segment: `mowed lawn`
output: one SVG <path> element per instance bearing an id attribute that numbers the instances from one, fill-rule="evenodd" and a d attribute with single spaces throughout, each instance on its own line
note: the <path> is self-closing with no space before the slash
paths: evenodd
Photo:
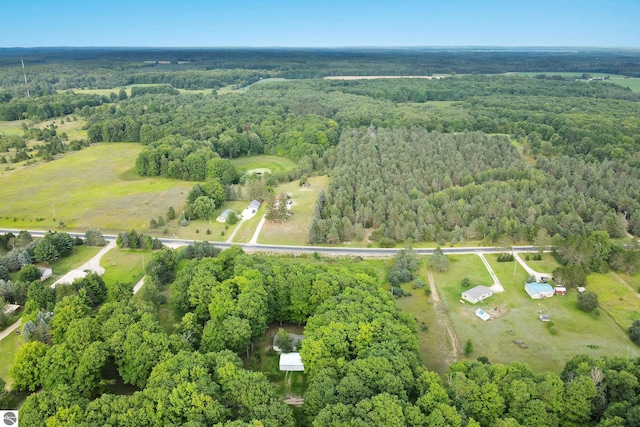
<path id="1" fill-rule="evenodd" d="M 286 158 L 273 155 L 257 155 L 259 156 L 244 157 L 233 159 L 232 161 L 234 165 L 241 173 L 256 169 L 268 169 L 271 173 L 288 171 L 296 167 L 296 163 L 292 160 Z"/>
<path id="2" fill-rule="evenodd" d="M 271 244 L 296 245 L 308 245 L 309 228 L 312 218 L 318 192 L 321 188 L 326 192 L 328 187 L 329 177 L 325 176 L 313 177 L 309 179 L 310 187 L 300 187 L 298 180 L 285 184 L 280 185 L 275 189 L 279 193 L 291 193 L 293 202 L 291 209 L 292 215 L 285 223 L 266 221 L 262 229 L 258 238 L 258 243 Z"/>
<path id="3" fill-rule="evenodd" d="M 498 294 L 478 304 L 460 303 L 461 286 L 454 281 L 442 286 L 442 278 L 437 278 L 438 286 L 446 290 L 442 293 L 451 310 L 450 314 L 462 346 L 469 339 L 473 341 L 474 352 L 470 357 L 487 356 L 492 363 L 508 363 L 521 360 L 537 372 L 549 371 L 560 372 L 570 358 L 577 354 L 586 354 L 596 357 L 614 355 L 636 357 L 640 354 L 637 347 L 629 341 L 624 330 L 602 309 L 599 318 L 576 307 L 577 295 L 573 290 L 563 297 L 559 296 L 542 300 L 532 300 L 523 289 L 527 274 L 518 264 L 515 268 L 513 262 L 497 263 L 497 255 L 486 255 L 488 260 L 505 289 L 505 293 Z M 474 316 L 476 308 L 482 308 L 494 316 L 490 321 L 484 322 Z M 553 323 L 552 328 L 538 319 L 541 313 L 550 315 Z M 463 274 L 452 261 L 452 273 L 457 278 Z"/>
<path id="4" fill-rule="evenodd" d="M 129 283 L 133 286 L 144 276 L 143 263 L 151 262 L 152 258 L 151 251 L 146 250 L 121 249 L 117 248 L 109 251 L 102 257 L 100 265 L 106 270 L 102 277 L 110 293 L 113 286 L 117 283 Z M 109 294 L 109 300 L 114 299 Z"/>
<path id="5" fill-rule="evenodd" d="M 6 388 L 10 390 L 13 380 L 9 375 L 9 370 L 13 362 L 15 354 L 22 343 L 21 337 L 14 333 L 12 333 L 4 339 L 0 341 L 0 378 L 6 382 Z"/>
<path id="6" fill-rule="evenodd" d="M 634 320 L 640 320 L 640 296 L 638 292 L 640 280 L 636 277 L 611 272 L 606 274 L 592 273 L 587 277 L 587 289 L 598 294 L 598 300 L 601 307 L 605 309 L 622 328 L 626 331 L 631 326 Z"/>
<path id="7" fill-rule="evenodd" d="M 9 228 L 42 229 L 55 229 L 62 220 L 68 229 L 100 228 L 105 232 L 114 232 L 133 229 L 148 231 L 150 219 L 165 214 L 169 206 L 173 206 L 177 212 L 181 212 L 187 195 L 194 183 L 157 177 L 151 178 L 139 178 L 133 169 L 138 154 L 143 148 L 140 144 L 126 143 L 113 143 L 93 146 L 67 155 L 54 161 L 0 174 L 0 226 Z"/>

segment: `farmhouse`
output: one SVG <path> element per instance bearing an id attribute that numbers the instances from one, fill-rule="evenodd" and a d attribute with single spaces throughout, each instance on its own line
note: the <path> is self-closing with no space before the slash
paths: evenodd
<path id="1" fill-rule="evenodd" d="M 283 353 L 280 355 L 279 366 L 279 370 L 288 372 L 295 371 L 303 372 L 305 368 L 301 359 L 300 353 Z"/>
<path id="2" fill-rule="evenodd" d="M 45 268 L 41 267 L 37 269 L 39 270 L 41 275 L 40 278 L 41 281 L 44 281 L 53 275 L 52 270 L 51 268 Z"/>
<path id="3" fill-rule="evenodd" d="M 219 222 L 224 223 L 227 221 L 228 217 L 231 212 L 235 212 L 231 209 L 227 209 L 221 213 L 217 218 L 216 221 Z"/>
<path id="4" fill-rule="evenodd" d="M 525 282 L 525 290 L 529 296 L 533 299 L 540 299 L 554 296 L 554 289 L 549 284 L 533 282 Z"/>
<path id="5" fill-rule="evenodd" d="M 485 286 L 477 286 L 468 290 L 467 290 L 462 293 L 462 298 L 474 304 L 492 296 L 492 292 L 491 289 Z"/>

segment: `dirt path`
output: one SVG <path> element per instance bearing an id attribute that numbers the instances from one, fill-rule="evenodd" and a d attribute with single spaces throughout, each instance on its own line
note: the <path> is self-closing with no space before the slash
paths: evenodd
<path id="1" fill-rule="evenodd" d="M 490 288 L 492 292 L 497 293 L 501 293 L 505 291 L 499 280 L 497 276 L 486 259 L 482 253 L 477 253 L 477 254 L 481 259 L 493 280 L 493 284 Z"/>
<path id="2" fill-rule="evenodd" d="M 529 275 L 531 275 L 535 276 L 536 280 L 540 283 L 542 277 L 552 278 L 551 277 L 553 276 L 549 273 L 541 273 L 534 270 L 525 263 L 525 262 L 520 256 L 518 252 L 515 251 L 513 252 L 514 258 L 525 270 Z"/>
<path id="3" fill-rule="evenodd" d="M 263 226 L 266 221 L 266 216 L 267 215 L 263 216 L 258 225 L 254 233 L 254 234 L 248 244 L 253 245 L 257 244 L 257 240 L 261 230 Z"/>
<path id="4" fill-rule="evenodd" d="M 244 222 L 245 222 L 245 218 L 243 217 L 241 217 L 241 219 L 239 223 L 237 225 L 232 233 L 228 238 L 226 241 L 226 243 L 232 243 L 235 236 L 241 227 Z"/>
<path id="5" fill-rule="evenodd" d="M 428 275 L 428 279 L 431 292 L 431 297 L 433 301 L 433 305 L 436 312 L 437 323 L 445 330 L 448 336 L 451 349 L 449 356 L 446 361 L 447 366 L 458 360 L 460 352 L 460 348 L 458 340 L 447 314 L 447 307 L 442 302 L 439 296 L 432 273 L 429 270 Z"/>

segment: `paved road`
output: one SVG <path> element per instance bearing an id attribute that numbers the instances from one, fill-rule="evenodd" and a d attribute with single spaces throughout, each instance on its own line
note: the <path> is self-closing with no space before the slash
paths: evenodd
<path id="1" fill-rule="evenodd" d="M 324 255 L 337 256 L 387 257 L 394 255 L 403 248 L 366 248 L 344 247 L 306 246 L 284 245 L 273 245 L 254 243 L 243 244 L 224 242 L 212 242 L 214 245 L 223 249 L 228 248 L 233 245 L 238 246 L 249 252 L 286 253 L 305 254 L 316 253 Z M 505 252 L 505 247 L 466 247 L 446 248 L 441 248 L 444 254 L 475 254 L 479 253 L 488 254 Z M 193 243 L 197 240 L 190 239 L 170 238 L 158 238 L 162 243 L 172 247 L 185 246 Z M 434 248 L 414 248 L 413 250 L 421 255 L 426 255 L 433 254 Z M 513 251 L 527 252 L 537 250 L 532 246 L 513 246 Z M 42 237 L 47 232 L 40 230 L 27 230 L 35 237 Z M 0 229 L 0 233 L 4 233 L 11 232 L 17 235 L 21 230 L 9 229 Z M 111 241 L 115 241 L 117 235 L 104 235 L 105 239 Z M 72 236 L 84 237 L 83 233 L 67 232 Z"/>

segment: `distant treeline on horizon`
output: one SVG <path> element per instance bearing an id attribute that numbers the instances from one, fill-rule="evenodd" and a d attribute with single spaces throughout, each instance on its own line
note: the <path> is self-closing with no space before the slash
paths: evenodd
<path id="1" fill-rule="evenodd" d="M 248 69 L 270 71 L 275 77 L 294 78 L 309 78 L 336 75 L 382 75 L 397 76 L 402 75 L 463 74 L 484 74 L 514 72 L 589 72 L 640 76 L 640 49 L 621 48 L 527 47 L 434 47 L 380 48 L 371 47 L 351 48 L 162 48 L 137 47 L 45 47 L 41 48 L 0 48 L 0 67 L 20 66 L 20 59 L 24 59 L 26 67 L 81 60 L 115 69 L 144 67 L 194 69 Z"/>

